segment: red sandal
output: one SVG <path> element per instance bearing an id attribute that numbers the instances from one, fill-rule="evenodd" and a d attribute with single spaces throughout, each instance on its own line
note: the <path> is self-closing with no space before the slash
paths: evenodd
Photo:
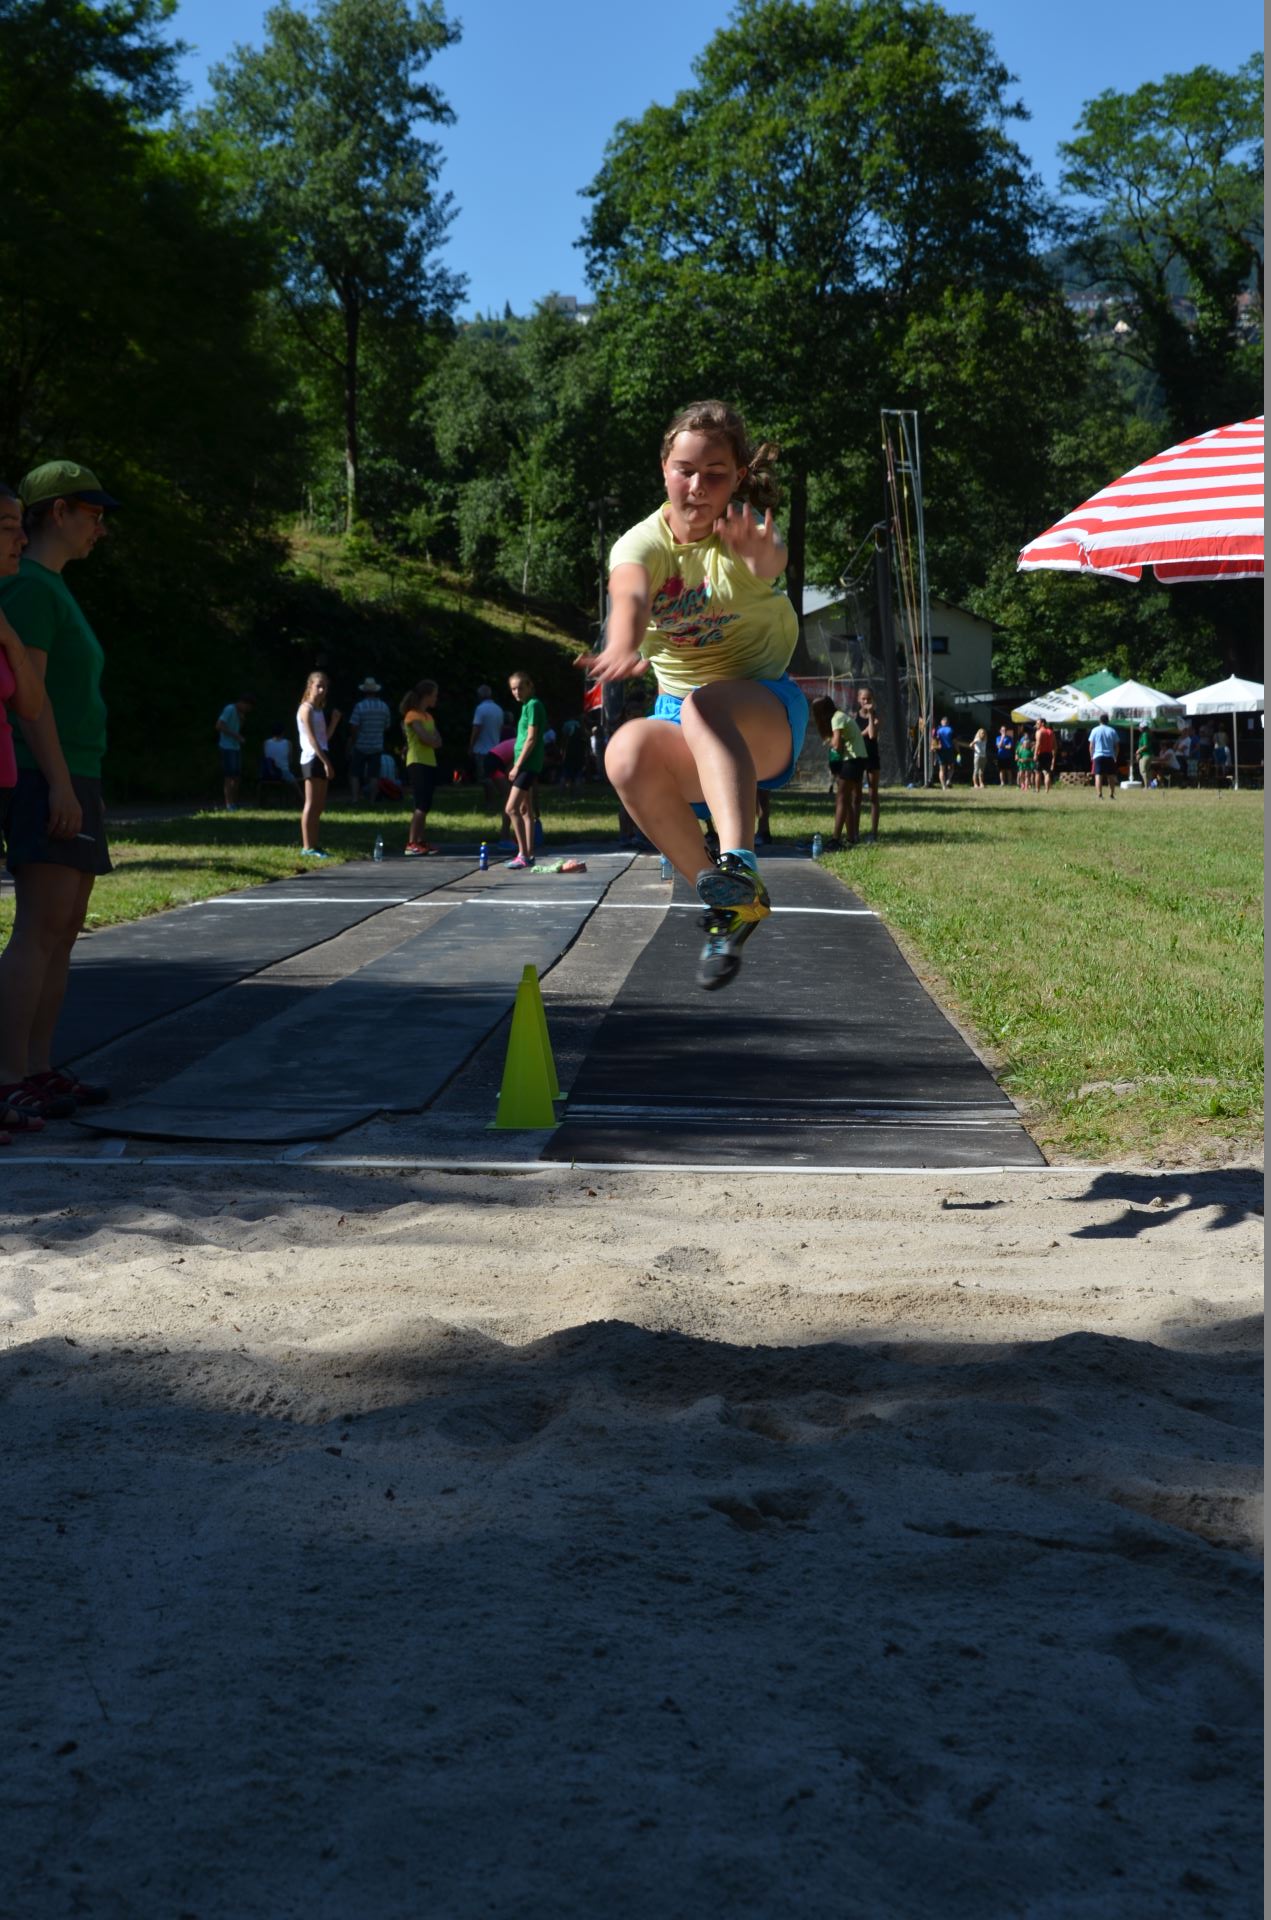
<path id="1" fill-rule="evenodd" d="M 62 1102 L 69 1099 L 75 1106 L 104 1104 L 110 1097 L 110 1088 L 86 1083 L 71 1074 L 54 1070 L 47 1070 L 27 1077 L 23 1085 L 40 1100 Z"/>
<path id="2" fill-rule="evenodd" d="M 18 1082 L 5 1086 L 0 1086 L 0 1125 L 6 1130 L 38 1132 L 43 1131 L 45 1119 L 41 1103 Z M 11 1133 L 2 1144 L 12 1144 Z"/>

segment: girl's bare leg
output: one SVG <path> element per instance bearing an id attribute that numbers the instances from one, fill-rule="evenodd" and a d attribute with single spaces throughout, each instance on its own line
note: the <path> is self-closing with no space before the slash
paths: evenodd
<path id="1" fill-rule="evenodd" d="M 719 834 L 721 848 L 753 850 L 757 780 L 773 778 L 784 771 L 790 760 L 791 742 L 789 719 L 779 697 L 753 681 L 721 681 L 699 688 L 685 699 L 681 710 L 681 730 L 692 754 L 703 794 Z"/>
<path id="2" fill-rule="evenodd" d="M 849 783 L 841 779 L 836 781 L 833 835 L 836 840 L 842 840 L 849 812 Z"/>
<path id="3" fill-rule="evenodd" d="M 691 884 L 708 863 L 700 825 L 691 810 L 691 802 L 701 802 L 704 796 L 693 757 L 680 727 L 663 719 L 628 720 L 613 736 L 605 753 L 605 772 L 633 820 Z"/>
<path id="4" fill-rule="evenodd" d="M 307 779 L 304 784 L 305 797 L 301 818 L 302 847 L 314 851 L 319 846 L 318 829 L 326 798 L 327 782 Z"/>

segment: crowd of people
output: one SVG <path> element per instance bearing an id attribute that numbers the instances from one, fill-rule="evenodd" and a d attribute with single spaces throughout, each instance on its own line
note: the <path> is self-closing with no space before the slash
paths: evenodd
<path id="1" fill-rule="evenodd" d="M 1128 750 L 1115 726 L 1104 720 L 1087 729 L 1058 728 L 1045 721 L 1018 727 L 1003 723 L 991 743 L 988 730 L 980 727 L 969 742 L 958 741 L 946 715 L 932 731 L 933 762 L 940 789 L 951 788 L 963 750 L 971 754 L 970 784 L 980 790 L 988 785 L 990 751 L 994 757 L 998 786 L 1046 794 L 1063 775 L 1075 775 L 1092 783 L 1097 797 L 1114 795 L 1124 772 L 1136 771 L 1143 787 L 1163 787 L 1179 782 L 1225 784 L 1233 769 L 1232 738 L 1220 722 L 1183 722 L 1172 736 L 1144 723 L 1130 729 Z"/>

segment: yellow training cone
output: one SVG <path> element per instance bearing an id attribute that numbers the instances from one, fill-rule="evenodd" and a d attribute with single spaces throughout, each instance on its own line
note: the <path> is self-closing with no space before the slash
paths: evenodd
<path id="1" fill-rule="evenodd" d="M 545 1048 L 545 1023 L 535 970 L 528 966 L 518 987 L 494 1129 L 532 1129 L 553 1127 L 556 1123 L 552 1090 L 554 1071 L 549 1068 L 550 1051 Z"/>
<path id="2" fill-rule="evenodd" d="M 550 1039 L 537 971 L 533 965 L 528 964 L 523 968 L 522 985 L 530 990 L 536 1012 L 550 1091 L 553 1099 L 559 1099 L 561 1095 Z"/>

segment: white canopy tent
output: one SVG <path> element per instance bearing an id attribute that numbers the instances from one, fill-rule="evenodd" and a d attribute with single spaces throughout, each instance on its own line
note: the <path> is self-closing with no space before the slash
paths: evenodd
<path id="1" fill-rule="evenodd" d="M 1181 706 L 1189 717 L 1231 714 L 1232 721 L 1234 787 L 1239 788 L 1238 734 L 1236 724 L 1237 713 L 1264 712 L 1264 685 L 1233 676 L 1223 681 L 1202 688 L 1182 697 Z"/>
<path id="2" fill-rule="evenodd" d="M 1102 716 L 1103 702 L 1092 698 L 1074 685 L 1066 685 L 1038 697 L 1012 710 L 1011 719 L 1017 722 L 1047 722 L 1053 726 L 1094 725 Z"/>

